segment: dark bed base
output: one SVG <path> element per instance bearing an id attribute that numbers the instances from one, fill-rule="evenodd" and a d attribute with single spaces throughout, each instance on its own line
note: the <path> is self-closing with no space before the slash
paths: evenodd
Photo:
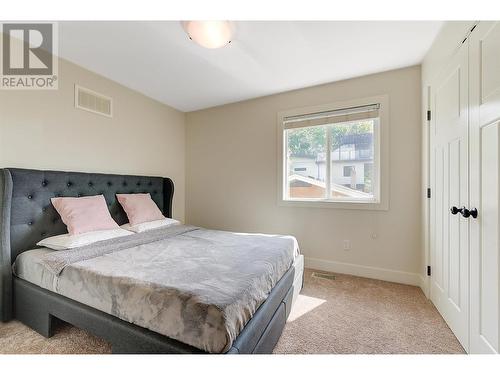
<path id="1" fill-rule="evenodd" d="M 148 353 L 191 354 L 199 354 L 206 353 L 198 349 L 162 335 L 130 323 L 40 287 L 24 280 L 14 277 L 14 311 L 16 319 L 33 329 L 45 337 L 51 337 L 53 333 L 53 326 L 56 319 L 62 320 L 87 331 L 111 343 L 113 353 L 129 354 Z M 296 276 L 293 266 L 277 284 L 271 292 L 268 298 L 257 311 L 234 342 L 227 354 L 260 354 L 271 353 L 278 341 L 290 311 L 294 294 L 301 290 L 303 277 L 302 271 Z"/>

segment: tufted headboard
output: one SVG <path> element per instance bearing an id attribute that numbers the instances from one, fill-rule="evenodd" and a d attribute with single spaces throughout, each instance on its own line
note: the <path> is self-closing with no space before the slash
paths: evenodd
<path id="1" fill-rule="evenodd" d="M 11 266 L 18 255 L 24 251 L 35 248 L 37 242 L 46 237 L 67 233 L 66 227 L 53 207 L 50 201 L 52 197 L 65 196 L 76 197 L 103 194 L 113 218 L 120 226 L 128 221 L 125 213 L 116 198 L 116 193 L 149 193 L 164 215 L 168 217 L 172 217 L 172 203 L 174 188 L 173 181 L 169 178 L 123 175 L 34 170 L 9 168 L 0 170 L 0 302 L 0 320 L 5 321 L 11 319 L 12 277 Z"/>

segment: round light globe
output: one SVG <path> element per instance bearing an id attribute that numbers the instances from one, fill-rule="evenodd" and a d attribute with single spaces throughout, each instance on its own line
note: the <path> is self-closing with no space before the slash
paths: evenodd
<path id="1" fill-rule="evenodd" d="M 231 42 L 232 32 L 232 28 L 229 21 L 184 21 L 183 24 L 184 29 L 191 39 L 202 47 L 213 49 L 222 47 Z"/>

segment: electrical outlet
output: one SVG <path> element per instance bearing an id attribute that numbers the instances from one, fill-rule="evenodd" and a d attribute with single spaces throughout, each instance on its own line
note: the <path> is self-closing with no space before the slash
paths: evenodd
<path id="1" fill-rule="evenodd" d="M 346 251 L 351 249 L 351 245 L 350 240 L 344 240 L 343 243 L 343 249 L 346 250 Z"/>

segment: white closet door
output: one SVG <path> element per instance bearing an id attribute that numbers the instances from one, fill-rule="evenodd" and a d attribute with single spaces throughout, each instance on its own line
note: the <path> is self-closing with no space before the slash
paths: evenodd
<path id="1" fill-rule="evenodd" d="M 431 299 L 464 348 L 468 351 L 469 339 L 469 218 L 465 218 L 456 210 L 462 207 L 469 208 L 468 143 L 468 45 L 467 40 L 455 54 L 440 76 L 431 86 L 431 105 L 432 111 L 431 134 L 431 220 L 430 224 L 431 244 L 431 264 L 432 268 L 431 285 Z M 454 206 L 454 214 L 449 211 Z"/>
<path id="2" fill-rule="evenodd" d="M 499 274 L 500 262 L 499 251 L 500 245 L 499 240 L 500 218 L 499 210 L 500 188 L 499 184 L 500 172 L 500 156 L 499 152 L 500 136 L 500 22 L 480 22 L 470 37 L 470 106 L 471 110 L 470 135 L 471 160 L 470 201 L 472 206 L 478 209 L 478 220 L 471 220 L 471 256 L 470 351 L 474 353 L 499 353 L 499 310 L 500 299 Z"/>

